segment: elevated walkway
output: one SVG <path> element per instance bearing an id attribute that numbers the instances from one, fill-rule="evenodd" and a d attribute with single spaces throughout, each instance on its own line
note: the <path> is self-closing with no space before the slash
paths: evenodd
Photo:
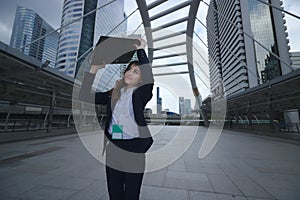
<path id="1" fill-rule="evenodd" d="M 224 131 L 215 147 L 208 156 L 200 160 L 197 155 L 207 129 L 203 127 L 199 127 L 197 134 L 192 145 L 178 160 L 170 165 L 157 171 L 146 173 L 143 182 L 141 196 L 141 200 L 197 200 L 201 199 L 258 200 L 266 199 L 289 200 L 298 200 L 300 195 L 299 187 L 300 179 L 299 155 L 300 149 L 300 144 L 296 141 L 259 136 L 240 132 Z M 55 137 L 23 141 L 0 145 L 0 198 L 5 200 L 26 199 L 30 200 L 43 199 L 86 200 L 108 200 L 106 184 L 105 169 L 103 165 L 91 156 L 77 135 L 65 135 Z M 179 129 L 175 126 L 167 126 L 159 131 L 158 127 L 150 126 L 152 133 L 157 133 L 154 137 L 155 142 L 150 151 L 158 150 L 169 143 Z M 85 137 L 93 137 L 98 133 L 90 132 Z"/>

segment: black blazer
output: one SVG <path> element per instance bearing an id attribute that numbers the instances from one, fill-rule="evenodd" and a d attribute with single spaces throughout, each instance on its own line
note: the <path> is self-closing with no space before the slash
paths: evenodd
<path id="1" fill-rule="evenodd" d="M 138 49 L 137 54 L 140 64 L 140 68 L 142 76 L 142 85 L 135 90 L 132 95 L 132 100 L 135 120 L 138 126 L 139 133 L 138 144 L 133 152 L 140 153 L 144 153 L 152 146 L 153 140 L 149 130 L 146 123 L 144 116 L 144 111 L 146 104 L 150 101 L 152 97 L 152 93 L 154 82 L 153 76 L 152 69 L 149 63 L 148 57 L 143 49 Z M 112 90 L 103 93 L 101 92 L 91 93 L 91 87 L 94 81 L 95 75 L 87 72 L 84 75 L 84 77 L 79 94 L 79 100 L 91 103 L 107 105 L 106 116 L 107 114 L 107 119 L 105 127 L 104 148 L 106 147 L 108 140 L 115 143 L 108 131 L 109 126 L 112 118 L 112 112 L 116 103 L 112 102 L 112 97 L 111 99 Z"/>

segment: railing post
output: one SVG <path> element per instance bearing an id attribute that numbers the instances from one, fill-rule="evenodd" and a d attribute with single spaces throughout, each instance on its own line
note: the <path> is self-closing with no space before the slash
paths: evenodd
<path id="1" fill-rule="evenodd" d="M 9 110 L 7 114 L 5 122 L 5 126 L 4 130 L 7 131 L 8 129 L 8 123 L 10 115 L 14 108 L 16 104 L 17 103 L 10 103 L 9 108 Z"/>
<path id="2" fill-rule="evenodd" d="M 68 117 L 67 124 L 67 128 L 71 127 L 70 126 L 70 120 L 72 113 L 72 111 L 71 111 Z"/>
<path id="3" fill-rule="evenodd" d="M 40 131 L 43 124 L 43 121 L 40 121 L 39 124 L 39 129 Z"/>
<path id="4" fill-rule="evenodd" d="M 16 120 L 14 120 L 14 123 L 12 128 L 12 132 L 13 132 L 15 128 Z"/>
<path id="5" fill-rule="evenodd" d="M 55 103 L 56 97 L 56 88 L 54 87 L 53 86 L 52 97 L 50 102 L 49 111 L 48 124 L 47 129 L 47 133 L 50 132 L 51 132 L 52 126 L 53 116 Z"/>
<path id="6" fill-rule="evenodd" d="M 29 131 L 31 122 L 31 120 L 29 120 L 28 123 L 27 127 L 27 131 Z"/>
<path id="7" fill-rule="evenodd" d="M 44 118 L 43 125 L 43 129 L 46 129 L 46 124 L 49 113 L 49 110 L 48 110 Z"/>

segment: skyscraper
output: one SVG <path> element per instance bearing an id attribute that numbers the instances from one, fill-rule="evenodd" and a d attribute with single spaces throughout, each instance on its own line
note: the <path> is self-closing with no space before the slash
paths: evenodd
<path id="1" fill-rule="evenodd" d="M 234 94 L 256 86 L 269 80 L 287 73 L 291 71 L 290 67 L 285 65 L 282 61 L 278 60 L 274 54 L 283 59 L 286 63 L 290 63 L 288 50 L 289 50 L 285 23 L 281 12 L 258 1 L 254 0 L 239 0 L 235 1 L 217 0 L 211 0 L 207 16 L 207 27 L 209 60 L 211 81 L 211 88 L 212 98 L 215 98 L 222 93 L 222 87 L 226 95 Z M 264 1 L 278 7 L 282 5 L 281 0 Z M 262 47 L 248 36 L 251 36 L 269 50 L 268 51 Z"/>
<path id="2" fill-rule="evenodd" d="M 124 0 L 118 0 L 88 15 L 82 19 L 78 19 L 84 15 L 93 11 L 109 2 L 106 0 L 100 0 L 96 1 L 92 0 L 65 0 L 64 2 L 62 18 L 61 24 L 63 28 L 60 33 L 59 40 L 59 46 L 56 67 L 68 75 L 74 77 L 78 71 L 84 59 L 86 54 L 97 41 L 101 35 L 115 35 L 118 33 L 126 31 L 126 23 L 114 29 L 125 17 L 124 8 Z"/>
<path id="3" fill-rule="evenodd" d="M 184 113 L 187 114 L 191 114 L 191 99 L 184 99 Z"/>
<path id="4" fill-rule="evenodd" d="M 184 97 L 179 97 L 179 114 L 182 115 L 184 114 Z"/>
<path id="5" fill-rule="evenodd" d="M 179 113 L 180 115 L 191 114 L 191 99 L 186 99 L 183 97 L 179 97 Z"/>
<path id="6" fill-rule="evenodd" d="M 251 29 L 253 35 L 255 39 L 261 43 L 265 47 L 266 47 L 273 53 L 284 60 L 286 63 L 291 64 L 289 53 L 289 49 L 286 30 L 285 21 L 281 12 L 264 4 L 263 4 L 256 0 L 248 0 L 249 8 L 248 7 L 249 12 Z M 263 83 L 267 81 L 282 75 L 289 73 L 291 69 L 273 55 L 261 47 L 258 43 L 254 43 L 255 49 L 256 60 L 258 73 L 260 79 L 260 83 Z M 282 0 L 270 0 L 272 1 L 263 0 L 267 3 L 270 2 L 273 6 L 280 7 L 282 6 Z"/>
<path id="7" fill-rule="evenodd" d="M 158 86 L 157 88 L 157 114 L 161 114 L 162 110 L 162 98 L 160 96 L 160 90 Z"/>
<path id="8" fill-rule="evenodd" d="M 13 27 L 12 34 L 10 41 L 10 45 L 14 48 L 21 48 L 21 51 L 25 54 L 35 58 L 44 63 L 46 60 L 50 61 L 49 66 L 54 68 L 56 58 L 58 43 L 58 33 L 53 31 L 55 30 L 51 26 L 36 13 L 29 9 L 24 7 L 18 6 L 16 10 L 15 18 Z M 52 31 L 53 33 L 29 45 L 27 45 L 30 43 L 44 36 Z M 29 46 L 24 47 L 25 45 Z"/>

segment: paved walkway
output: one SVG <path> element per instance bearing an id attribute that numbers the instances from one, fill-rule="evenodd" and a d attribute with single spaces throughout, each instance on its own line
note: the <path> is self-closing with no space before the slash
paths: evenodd
<path id="1" fill-rule="evenodd" d="M 143 182 L 141 196 L 141 200 L 211 200 L 215 199 L 230 200 L 253 200 L 270 199 L 295 200 L 300 198 L 300 144 L 293 141 L 230 131 L 224 131 L 212 152 L 205 158 L 201 160 L 197 156 L 199 148 L 207 129 L 203 127 L 199 127 L 194 143 L 176 162 L 162 169 L 146 174 Z M 4 144 L 0 144 L 0 199 L 7 200 L 25 199 L 30 200 L 42 199 L 53 200 L 63 199 L 78 200 L 108 200 L 104 166 L 90 154 L 82 143 L 77 134 L 73 134 Z M 155 144 L 151 150 L 158 149 L 166 145 L 177 132 L 178 127 L 172 126 L 166 126 L 155 137 Z M 159 127 L 151 127 L 153 131 Z M 93 136 L 94 132 L 88 135 Z"/>

